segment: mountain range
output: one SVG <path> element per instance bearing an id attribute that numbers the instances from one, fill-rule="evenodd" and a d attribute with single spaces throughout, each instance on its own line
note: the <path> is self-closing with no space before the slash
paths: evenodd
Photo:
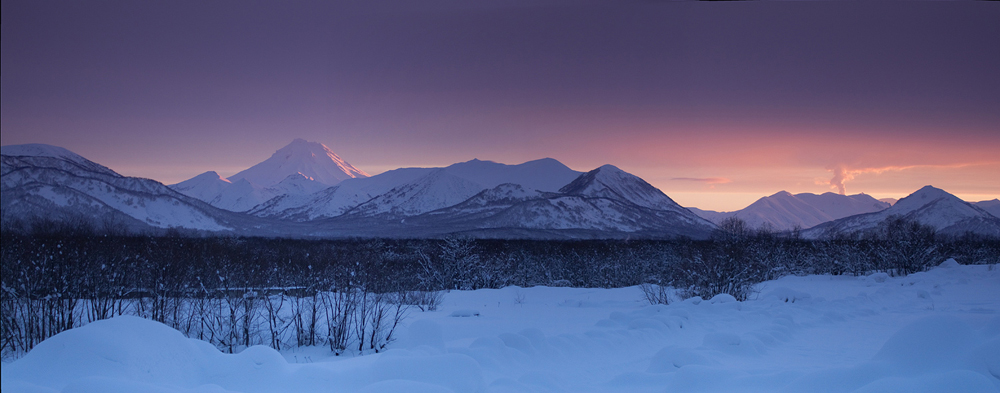
<path id="1" fill-rule="evenodd" d="M 288 145 L 278 150 L 270 158 L 228 178 L 223 178 L 214 171 L 208 171 L 188 180 L 169 186 L 174 190 L 206 202 L 218 208 L 239 212 L 244 212 L 278 196 L 295 196 L 311 194 L 337 184 L 347 179 L 368 178 L 368 174 L 352 166 L 323 144 L 296 139 Z"/>
<path id="2" fill-rule="evenodd" d="M 734 217 L 744 220 L 751 226 L 757 228 L 765 225 L 777 231 L 810 228 L 823 223 L 858 214 L 878 212 L 891 207 L 889 203 L 877 200 L 867 194 L 843 195 L 830 192 L 819 195 L 810 193 L 793 194 L 782 191 L 769 196 L 761 198 L 744 209 L 731 212 L 716 212 L 691 208 L 696 214 L 717 224 L 729 217 Z"/>
<path id="3" fill-rule="evenodd" d="M 574 171 L 551 157 L 512 165 L 474 159 L 441 168 L 402 168 L 371 176 L 348 163 L 323 144 L 296 139 L 266 160 L 226 179 L 211 171 L 168 187 L 153 180 L 124 176 L 62 148 L 39 144 L 2 147 L 2 217 L 6 221 L 39 217 L 61 220 L 113 221 L 137 231 L 168 228 L 246 235 L 317 237 L 431 237 L 451 235 L 509 238 L 707 238 L 721 221 L 732 216 L 744 220 L 754 227 L 765 226 L 777 231 L 799 228 L 810 238 L 848 231 L 865 230 L 896 214 L 933 225 L 944 233 L 972 232 L 1000 237 L 999 200 L 969 204 L 939 189 L 928 186 L 892 205 L 865 195 L 775 193 L 735 212 L 714 212 L 682 207 L 661 191 L 640 178 L 608 164 L 587 172 Z"/>
<path id="4" fill-rule="evenodd" d="M 930 186 L 926 186 L 899 200 L 889 208 L 877 212 L 850 216 L 824 223 L 803 231 L 802 235 L 807 238 L 818 238 L 841 234 L 872 230 L 881 223 L 894 216 L 912 220 L 934 227 L 939 234 L 958 235 L 969 232 L 994 237 L 1000 237 L 1000 219 L 978 205 L 990 207 L 996 204 L 992 201 L 986 201 L 973 204 L 962 200 L 943 190 Z"/>

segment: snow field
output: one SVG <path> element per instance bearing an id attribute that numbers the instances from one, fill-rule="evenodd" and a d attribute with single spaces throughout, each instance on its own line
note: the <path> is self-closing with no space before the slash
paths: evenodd
<path id="1" fill-rule="evenodd" d="M 989 266 L 961 266 L 949 260 L 931 271 L 895 278 L 882 275 L 786 277 L 761 284 L 758 296 L 741 303 L 724 294 L 708 300 L 693 298 L 667 305 L 648 306 L 638 288 L 596 289 L 534 287 L 450 292 L 437 312 L 412 312 L 397 341 L 384 353 L 336 359 L 322 348 L 301 348 L 280 352 L 259 345 L 230 356 L 161 324 L 133 317 L 118 317 L 71 330 L 45 341 L 20 360 L 2 365 L 2 391 L 8 392 L 740 392 L 1000 392 L 1000 269 Z"/>

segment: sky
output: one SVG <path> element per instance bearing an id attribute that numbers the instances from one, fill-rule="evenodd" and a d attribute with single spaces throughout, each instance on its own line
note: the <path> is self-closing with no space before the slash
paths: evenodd
<path id="1" fill-rule="evenodd" d="M 1000 23 L 1000 2 L 799 2 L 519 1 L 88 1 L 2 1 L 2 81 L 0 117 L 3 144 L 44 143 L 64 147 L 125 175 L 152 178 L 170 185 L 212 169 L 226 177 L 263 160 L 296 137 L 324 143 L 353 165 L 373 175 L 397 167 L 442 166 L 475 158 L 513 164 L 550 156 L 581 172 L 609 163 L 645 179 L 683 205 L 721 211 L 736 210 L 777 191 L 866 193 L 879 198 L 900 198 L 930 183 L 972 202 L 1000 197 Z"/>

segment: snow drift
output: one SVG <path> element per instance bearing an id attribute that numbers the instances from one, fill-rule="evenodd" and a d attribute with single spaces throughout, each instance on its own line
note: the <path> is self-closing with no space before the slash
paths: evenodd
<path id="1" fill-rule="evenodd" d="M 2 365 L 3 392 L 294 392 L 536 392 L 559 391 L 590 392 L 813 392 L 997 392 L 1000 385 L 1000 271 L 990 266 L 961 266 L 951 260 L 928 272 L 898 277 L 790 276 L 761 284 L 761 296 L 741 303 L 725 295 L 703 301 L 700 297 L 654 307 L 642 302 L 639 289 L 523 288 L 450 292 L 438 312 L 413 313 L 401 339 L 387 352 L 359 357 L 337 358 L 325 356 L 321 348 L 301 348 L 280 353 L 265 347 L 251 347 L 236 355 L 223 354 L 210 345 L 184 337 L 178 332 L 158 323 L 131 317 L 120 317 L 94 323 L 51 337 L 19 361 Z M 462 319 L 450 315 L 464 310 L 477 310 Z"/>

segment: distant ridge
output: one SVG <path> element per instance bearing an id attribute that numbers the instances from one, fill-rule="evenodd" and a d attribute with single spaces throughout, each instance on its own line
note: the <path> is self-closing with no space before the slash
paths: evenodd
<path id="1" fill-rule="evenodd" d="M 936 229 L 938 233 L 948 235 L 960 235 L 967 233 L 996 237 L 1000 237 L 1000 219 L 983 209 L 964 201 L 945 191 L 931 186 L 925 186 L 899 201 L 891 207 L 878 212 L 847 217 L 820 225 L 802 232 L 805 237 L 816 238 L 861 232 L 873 230 L 891 217 L 898 217 L 909 220 L 913 220 Z"/>
<path id="2" fill-rule="evenodd" d="M 973 205 L 982 209 L 997 217 L 1000 217 L 1000 199 L 995 199 L 991 200 L 983 201 L 973 203 Z"/>
<path id="3" fill-rule="evenodd" d="M 521 237 L 544 238 L 666 238 L 685 237 L 697 239 L 707 239 L 716 226 L 678 205 L 659 190 L 637 177 L 610 165 L 606 165 L 579 176 L 555 192 L 530 190 L 518 184 L 507 183 L 482 191 L 460 203 L 447 207 L 409 216 L 389 215 L 398 220 L 379 229 L 385 231 L 411 236 L 439 236 L 458 233 L 469 236 L 498 238 Z M 328 220 L 332 228 L 350 227 L 354 230 L 366 230 L 355 223 L 366 221 L 350 213 Z M 404 189 L 401 195 L 414 195 Z"/>
<path id="4" fill-rule="evenodd" d="M 181 228 L 197 231 L 252 235 L 307 237 L 436 237 L 457 235 L 474 237 L 556 239 L 709 238 L 717 226 L 710 221 L 732 216 L 779 230 L 827 220 L 800 233 L 807 239 L 868 231 L 895 216 L 933 226 L 939 233 L 960 235 L 967 232 L 1000 238 L 1000 219 L 991 212 L 1000 209 L 1000 200 L 969 203 L 929 185 L 890 206 L 867 195 L 807 194 L 777 193 L 763 198 L 739 212 L 721 213 L 685 209 L 643 179 L 608 164 L 584 173 L 573 170 L 550 158 L 509 165 L 475 159 L 441 168 L 401 168 L 370 177 L 349 177 L 330 187 L 298 170 L 265 187 L 251 181 L 252 176 L 225 179 L 211 171 L 169 187 L 149 179 L 126 177 L 63 148 L 45 145 L 19 145 L 2 147 L 2 216 L 5 221 L 37 217 L 74 222 L 81 218 L 97 223 L 111 218 L 134 230 Z M 283 165 L 302 152 L 323 145 L 296 140 L 278 165 L 256 167 L 302 169 Z M 341 168 L 323 149 L 320 161 Z"/>
<path id="5" fill-rule="evenodd" d="M 554 192 L 581 174 L 556 160 L 547 158 L 514 165 L 510 165 L 476 159 L 451 165 L 443 168 L 401 168 L 367 178 L 348 179 L 337 186 L 312 195 L 282 197 L 268 202 L 251 211 L 254 215 L 303 221 L 337 216 L 348 213 L 356 217 L 405 217 L 447 207 L 463 201 L 482 191 L 503 184 L 517 184 L 529 190 Z"/>
<path id="6" fill-rule="evenodd" d="M 889 203 L 879 201 L 866 194 L 859 194 L 847 196 L 833 193 L 815 194 L 809 193 L 791 194 L 784 190 L 769 196 L 763 197 L 747 207 L 738 211 L 722 213 L 697 209 L 691 209 L 698 215 L 713 222 L 718 223 L 729 217 L 736 217 L 743 220 L 755 228 L 766 226 L 778 231 L 785 231 L 797 228 L 804 229 L 849 216 L 880 211 L 890 207 Z"/>
<path id="7" fill-rule="evenodd" d="M 132 230 L 179 228 L 209 231 L 230 231 L 260 220 L 214 208 L 198 200 L 181 194 L 154 180 L 122 176 L 107 168 L 60 147 L 34 144 L 32 145 L 2 146 L 2 174 L 0 186 L 3 195 L 0 215 L 6 220 L 30 220 L 40 218 L 58 221 L 68 220 L 72 222 L 83 220 L 99 227 L 110 222 Z"/>

